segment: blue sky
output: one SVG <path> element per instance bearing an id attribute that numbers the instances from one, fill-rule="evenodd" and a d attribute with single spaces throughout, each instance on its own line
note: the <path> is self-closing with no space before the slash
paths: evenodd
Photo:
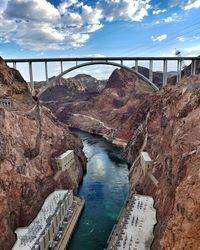
<path id="1" fill-rule="evenodd" d="M 182 51 L 182 55 L 200 55 L 200 0 L 165 0 L 161 1 L 149 0 L 98 0 L 98 1 L 86 0 L 1 0 L 0 5 L 0 55 L 4 58 L 64 57 L 73 56 L 137 56 L 169 56 L 173 55 L 175 47 Z"/>

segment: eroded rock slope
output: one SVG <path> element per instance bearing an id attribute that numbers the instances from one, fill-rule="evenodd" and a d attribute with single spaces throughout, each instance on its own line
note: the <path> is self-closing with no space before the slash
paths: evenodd
<path id="1" fill-rule="evenodd" d="M 150 109 L 146 113 L 146 117 L 140 125 L 135 131 L 127 147 L 127 156 L 130 162 L 133 162 L 130 172 L 130 187 L 133 192 L 135 190 L 140 193 L 153 196 L 155 200 L 155 206 L 157 210 L 157 224 L 155 228 L 155 238 L 152 249 L 165 249 L 169 250 L 174 249 L 199 249 L 200 243 L 200 144 L 200 75 L 193 77 L 186 77 L 180 82 L 178 86 L 167 87 L 154 96 Z M 138 157 L 141 151 L 147 151 L 150 155 L 154 162 L 153 174 L 159 182 L 157 188 L 148 176 L 144 177 L 139 162 Z"/>
<path id="2" fill-rule="evenodd" d="M 48 194 L 58 188 L 77 188 L 85 170 L 85 158 L 81 150 L 82 145 L 79 139 L 71 134 L 66 126 L 56 120 L 56 118 L 46 108 L 41 106 L 39 102 L 34 100 L 30 94 L 26 83 L 18 72 L 8 67 L 2 59 L 0 61 L 0 99 L 10 96 L 12 99 L 12 110 L 0 106 L 0 203 L 0 249 L 5 250 L 10 249 L 15 240 L 14 230 L 20 226 L 26 226 L 35 217 Z M 76 157 L 75 159 L 76 163 L 73 168 L 62 173 L 57 180 L 53 179 L 58 169 L 54 158 L 68 149 L 74 149 Z"/>

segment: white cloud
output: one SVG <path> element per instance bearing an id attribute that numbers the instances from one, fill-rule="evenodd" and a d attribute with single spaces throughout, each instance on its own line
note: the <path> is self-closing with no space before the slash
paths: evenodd
<path id="1" fill-rule="evenodd" d="M 20 19 L 32 21 L 44 22 L 48 22 L 57 21 L 59 17 L 59 11 L 51 4 L 45 0 L 16 0 L 14 1 L 8 1 L 7 7 L 5 11 L 4 12 L 4 17 L 6 17 L 9 19 Z"/>
<path id="2" fill-rule="evenodd" d="M 159 9 L 157 10 L 153 10 L 153 15 L 157 15 L 161 13 L 163 13 L 167 11 L 166 9 L 161 9 L 163 10 Z"/>
<path id="3" fill-rule="evenodd" d="M 1 0 L 0 7 L 0 40 L 4 42 L 14 42 L 20 46 L 36 50 L 62 49 L 68 47 L 81 47 L 90 39 L 90 33 L 97 31 L 103 27 L 103 21 L 109 21 L 109 22 L 117 20 L 132 21 L 141 21 L 144 17 L 148 15 L 148 10 L 150 7 L 149 0 L 139 0 L 135 1 L 131 0 L 99 0 L 95 5 L 90 6 L 79 0 L 64 0 L 56 7 L 46 0 Z"/>
<path id="4" fill-rule="evenodd" d="M 177 37 L 178 41 L 183 42 L 186 40 L 184 37 Z"/>
<path id="5" fill-rule="evenodd" d="M 181 18 L 177 13 L 173 13 L 172 15 L 168 17 L 163 19 L 163 21 L 167 23 L 176 22 L 180 22 L 182 19 Z"/>
<path id="6" fill-rule="evenodd" d="M 177 13 L 173 13 L 171 16 L 164 18 L 163 19 L 164 22 L 167 23 L 172 23 L 181 22 L 182 20 L 181 15 L 180 17 Z"/>
<path id="7" fill-rule="evenodd" d="M 1 0 L 0 3 L 0 14 L 3 13 L 6 8 L 8 1 L 9 0 Z"/>
<path id="8" fill-rule="evenodd" d="M 153 42 L 160 42 L 166 39 L 167 38 L 167 34 L 162 34 L 164 35 L 156 36 L 158 37 L 152 36 L 151 38 Z"/>
<path id="9" fill-rule="evenodd" d="M 200 0 L 170 0 L 169 3 L 170 7 L 174 7 L 178 5 L 179 6 L 183 9 L 185 10 L 189 10 L 193 8 L 200 8 Z"/>
<path id="10" fill-rule="evenodd" d="M 148 10 L 151 6 L 149 4 L 150 0 L 139 0 L 135 1 L 131 0 L 120 0 L 122 1 L 116 0 L 102 0 L 104 1 L 99 1 L 98 7 L 103 10 L 102 11 L 103 15 L 108 21 L 123 20 L 138 21 L 142 21 L 145 16 L 148 16 Z"/>
<path id="11" fill-rule="evenodd" d="M 160 24 L 160 21 L 158 20 L 154 23 L 156 24 Z"/>
<path id="12" fill-rule="evenodd" d="M 68 8 L 74 5 L 77 5 L 78 1 L 79 0 L 67 0 L 63 1 L 59 4 L 58 9 L 61 14 L 64 14 L 67 10 Z"/>
<path id="13" fill-rule="evenodd" d="M 190 0 L 189 0 L 185 6 L 184 8 L 185 10 L 189 10 L 193 8 L 200 8 L 200 0 L 194 0 L 196 1 L 192 0 L 194 1 Z"/>

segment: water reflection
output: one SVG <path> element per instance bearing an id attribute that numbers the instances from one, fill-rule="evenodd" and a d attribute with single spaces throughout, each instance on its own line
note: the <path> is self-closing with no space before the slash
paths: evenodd
<path id="1" fill-rule="evenodd" d="M 77 130 L 72 130 L 83 140 L 84 150 L 83 148 L 85 154 L 88 159 L 87 168 L 87 173 L 84 178 L 82 185 L 79 190 L 79 195 L 83 197 L 86 201 L 85 208 L 71 240 L 69 247 L 70 250 L 102 250 L 106 245 L 107 240 L 113 227 L 117 220 L 118 216 L 128 192 L 128 174 L 127 165 L 120 156 L 122 152 L 104 139 L 102 137 L 90 134 Z"/>

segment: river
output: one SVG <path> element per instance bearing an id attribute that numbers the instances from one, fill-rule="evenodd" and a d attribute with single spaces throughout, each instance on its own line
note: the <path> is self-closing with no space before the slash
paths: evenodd
<path id="1" fill-rule="evenodd" d="M 83 181 L 78 191 L 78 195 L 85 199 L 85 207 L 73 235 L 68 248 L 70 250 L 103 250 L 113 227 L 116 222 L 128 193 L 128 168 L 126 162 L 121 157 L 122 151 L 100 136 L 91 134 L 74 129 L 72 129 L 72 132 L 78 135 L 81 139 L 84 146 L 83 150 L 88 160 L 87 165 L 87 173 L 84 177 Z"/>

